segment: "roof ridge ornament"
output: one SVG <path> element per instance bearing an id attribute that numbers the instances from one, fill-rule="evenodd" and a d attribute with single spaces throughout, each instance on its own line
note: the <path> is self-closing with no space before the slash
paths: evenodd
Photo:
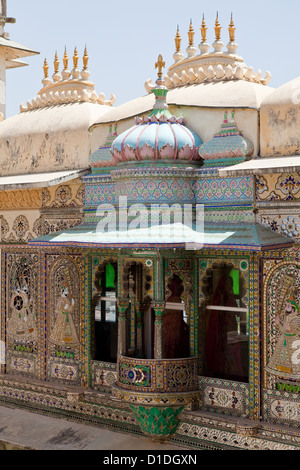
<path id="1" fill-rule="evenodd" d="M 207 41 L 207 27 L 205 22 L 204 13 L 203 15 L 202 22 L 200 30 L 201 32 L 202 41 L 201 42 L 199 45 L 199 47 L 201 55 L 206 54 L 209 52 L 209 48 L 210 46 Z"/>
<path id="2" fill-rule="evenodd" d="M 63 60 L 64 68 L 62 72 L 62 78 L 63 80 L 67 80 L 69 79 L 71 75 L 71 71 L 68 68 L 68 64 L 69 60 L 67 52 L 66 47 L 65 48 Z"/>
<path id="3" fill-rule="evenodd" d="M 227 50 L 223 50 L 224 45 L 221 39 L 221 33 L 222 27 L 219 20 L 219 15 L 217 11 L 214 29 L 215 31 L 215 40 L 213 44 L 213 50 L 209 51 L 210 46 L 207 42 L 207 27 L 203 13 L 201 28 L 200 28 L 202 41 L 199 45 L 200 52 L 197 56 L 188 48 L 193 47 L 194 31 L 192 20 L 190 21 L 189 38 L 189 45 L 187 49 L 188 57 L 184 57 L 180 51 L 181 39 L 178 25 L 175 39 L 176 51 L 173 57 L 175 62 L 169 67 L 164 77 L 164 82 L 168 89 L 173 89 L 178 87 L 212 81 L 235 80 L 244 80 L 263 85 L 267 85 L 271 79 L 271 74 L 267 71 L 263 79 L 261 70 L 254 72 L 252 67 L 248 67 L 243 58 L 235 53 L 238 46 L 235 40 L 235 34 L 236 30 L 232 12 L 228 28 L 229 36 L 229 42 L 227 46 Z M 154 86 L 149 79 L 146 81 L 145 86 L 147 92 L 152 93 Z"/>
<path id="4" fill-rule="evenodd" d="M 49 76 L 49 66 L 46 58 L 43 65 L 44 75 L 42 82 L 43 87 L 32 100 L 28 100 L 26 104 L 22 103 L 20 106 L 20 112 L 24 112 L 51 106 L 79 102 L 85 102 L 94 103 L 100 105 L 113 106 L 116 100 L 115 95 L 111 94 L 110 100 L 106 100 L 104 93 L 97 94 L 95 90 L 95 85 L 89 80 L 90 72 L 88 69 L 88 64 L 89 58 L 86 45 L 83 57 L 83 68 L 81 72 L 78 67 L 79 57 L 77 47 L 75 47 L 73 59 L 73 68 L 72 72 L 68 69 L 69 58 L 65 47 L 63 59 L 63 69 L 61 75 L 59 71 L 60 62 L 57 51 L 55 52 L 54 65 L 54 73 L 51 80 Z"/>
<path id="5" fill-rule="evenodd" d="M 215 54 L 216 53 L 222 53 L 222 50 L 224 45 L 222 41 L 221 40 L 221 30 L 222 28 L 219 22 L 219 18 L 218 13 L 217 11 L 217 15 L 215 23 L 215 41 L 213 44 Z"/>
<path id="6" fill-rule="evenodd" d="M 59 72 L 59 67 L 60 63 L 58 57 L 57 51 L 56 50 L 54 61 L 54 73 L 52 77 L 54 82 L 56 82 L 60 81 L 62 77 L 60 73 Z"/>
<path id="7" fill-rule="evenodd" d="M 181 41 L 182 41 L 179 30 L 179 25 L 177 25 L 177 30 L 175 38 L 175 45 L 176 49 L 174 54 L 173 57 L 175 63 L 178 62 L 184 58 L 184 56 L 182 52 L 181 51 Z"/>
<path id="8" fill-rule="evenodd" d="M 233 15 L 231 12 L 231 18 L 230 23 L 228 28 L 229 34 L 229 38 L 230 40 L 227 46 L 228 52 L 230 54 L 235 55 L 238 46 L 235 41 L 235 33 L 236 29 L 233 20 Z"/>
<path id="9" fill-rule="evenodd" d="M 190 19 L 190 24 L 188 32 L 188 36 L 189 42 L 188 46 L 186 50 L 188 57 L 193 57 L 195 56 L 197 51 L 194 45 L 194 29 L 192 23 L 192 19 Z"/>

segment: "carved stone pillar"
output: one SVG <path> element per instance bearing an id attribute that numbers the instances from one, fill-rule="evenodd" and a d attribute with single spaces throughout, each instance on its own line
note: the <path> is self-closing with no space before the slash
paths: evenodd
<path id="1" fill-rule="evenodd" d="M 126 325 L 127 321 L 126 314 L 129 304 L 129 299 L 122 299 L 118 300 L 118 309 L 119 313 L 118 318 L 118 355 L 126 355 L 127 350 L 126 337 Z"/>
<path id="2" fill-rule="evenodd" d="M 163 313 L 165 309 L 165 302 L 163 301 L 157 301 L 153 303 L 153 308 L 155 313 L 154 332 L 154 359 L 162 359 L 163 357 Z"/>

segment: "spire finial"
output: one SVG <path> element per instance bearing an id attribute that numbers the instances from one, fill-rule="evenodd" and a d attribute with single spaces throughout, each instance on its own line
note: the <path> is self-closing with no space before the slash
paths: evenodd
<path id="1" fill-rule="evenodd" d="M 221 30 L 222 28 L 219 22 L 218 13 L 217 11 L 217 15 L 215 23 L 215 37 L 216 41 L 219 41 L 221 38 Z"/>
<path id="2" fill-rule="evenodd" d="M 77 47 L 75 47 L 74 52 L 73 61 L 74 69 L 77 69 L 78 65 L 79 56 L 78 55 Z"/>
<path id="3" fill-rule="evenodd" d="M 207 29 L 205 21 L 204 14 L 203 15 L 203 16 L 201 28 L 201 35 L 203 44 L 205 41 L 206 43 L 207 38 L 206 33 L 207 35 Z"/>
<path id="4" fill-rule="evenodd" d="M 155 64 L 155 68 L 159 69 L 158 70 L 158 79 L 161 80 L 163 75 L 162 70 L 165 66 L 165 61 L 164 63 L 161 53 L 158 57 L 158 60 Z"/>
<path id="5" fill-rule="evenodd" d="M 71 73 L 68 67 L 69 60 L 67 52 L 66 47 L 65 48 L 63 60 L 64 68 L 62 72 L 62 76 L 63 80 L 66 80 L 70 78 Z"/>
<path id="6" fill-rule="evenodd" d="M 196 49 L 194 46 L 194 31 L 192 23 L 192 19 L 190 19 L 190 26 L 188 32 L 189 43 L 187 49 L 186 49 L 188 56 L 188 57 L 192 57 L 196 55 Z"/>
<path id="7" fill-rule="evenodd" d="M 175 38 L 175 42 L 176 50 L 173 56 L 175 63 L 178 62 L 184 58 L 183 54 L 181 52 L 181 38 L 179 30 L 179 25 L 177 25 L 177 30 Z"/>
<path id="8" fill-rule="evenodd" d="M 236 30 L 233 20 L 233 16 L 231 12 L 231 19 L 228 30 L 229 32 L 229 34 L 230 42 L 234 42 L 235 40 L 235 28 Z"/>
<path id="9" fill-rule="evenodd" d="M 43 67 L 44 73 L 44 77 L 45 79 L 48 78 L 48 74 L 49 68 L 48 63 L 46 58 L 45 58 Z"/>
<path id="10" fill-rule="evenodd" d="M 44 76 L 42 82 L 44 86 L 45 87 L 51 83 L 51 80 L 48 75 L 49 68 L 48 63 L 46 58 L 45 58 L 43 66 Z"/>
<path id="11" fill-rule="evenodd" d="M 69 59 L 67 53 L 66 47 L 65 46 L 64 56 L 63 58 L 64 70 L 65 72 L 68 68 L 68 63 Z"/>
<path id="12" fill-rule="evenodd" d="M 89 58 L 87 50 L 87 46 L 85 46 L 85 48 L 83 58 L 83 68 L 81 72 L 81 76 L 83 80 L 88 80 L 90 75 L 90 71 L 88 69 L 88 64 Z"/>
<path id="13" fill-rule="evenodd" d="M 59 72 L 59 67 L 60 63 L 58 57 L 57 51 L 55 52 L 54 67 L 54 72 L 57 73 Z"/>
<path id="14" fill-rule="evenodd" d="M 87 46 L 85 46 L 84 54 L 83 59 L 83 70 L 87 70 L 88 66 L 89 57 L 88 54 L 87 50 Z"/>
<path id="15" fill-rule="evenodd" d="M 72 77 L 73 79 L 78 80 L 80 76 L 80 72 L 78 68 L 78 62 L 79 58 L 77 48 L 76 46 L 74 50 L 73 60 L 73 64 Z"/>
<path id="16" fill-rule="evenodd" d="M 192 47 L 194 44 L 194 31 L 192 23 L 192 19 L 190 19 L 190 25 L 188 33 L 189 42 L 189 46 Z"/>
<path id="17" fill-rule="evenodd" d="M 177 25 L 177 30 L 175 38 L 176 53 L 180 52 L 181 48 L 181 38 L 179 30 L 179 25 Z"/>

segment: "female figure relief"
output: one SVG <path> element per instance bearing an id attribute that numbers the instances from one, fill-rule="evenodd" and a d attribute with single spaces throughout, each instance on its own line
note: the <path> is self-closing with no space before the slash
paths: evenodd
<path id="1" fill-rule="evenodd" d="M 33 341 L 36 337 L 36 329 L 35 320 L 32 313 L 31 308 L 31 302 L 29 298 L 28 288 L 27 284 L 24 279 L 21 283 L 21 288 L 19 284 L 15 287 L 14 292 L 12 296 L 10 305 L 11 309 L 11 316 L 8 320 L 7 328 L 9 337 L 13 338 L 14 341 Z"/>
<path id="2" fill-rule="evenodd" d="M 299 307 L 295 301 L 289 300 L 286 304 L 282 321 L 279 314 L 275 320 L 276 326 L 280 332 L 280 335 L 275 348 L 274 353 L 266 367 L 266 371 L 281 378 L 285 379 L 300 380 L 300 322 Z"/>
<path id="3" fill-rule="evenodd" d="M 57 346 L 64 347 L 68 347 L 73 348 L 79 346 L 79 341 L 73 319 L 72 315 L 74 308 L 75 303 L 74 298 L 70 299 L 69 293 L 69 289 L 67 283 L 63 283 L 61 289 L 61 293 L 58 299 L 56 304 L 55 315 L 55 322 L 49 338 L 50 341 Z"/>

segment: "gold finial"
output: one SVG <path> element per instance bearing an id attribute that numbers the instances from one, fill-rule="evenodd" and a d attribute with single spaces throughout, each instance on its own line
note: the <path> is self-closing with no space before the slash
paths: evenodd
<path id="1" fill-rule="evenodd" d="M 57 73 L 59 72 L 59 67 L 60 63 L 58 59 L 58 55 L 56 50 L 54 64 L 54 72 Z"/>
<path id="2" fill-rule="evenodd" d="M 216 41 L 219 41 L 221 38 L 221 30 L 222 28 L 219 22 L 218 17 L 218 11 L 217 14 L 215 25 L 215 31 Z"/>
<path id="3" fill-rule="evenodd" d="M 207 29 L 204 17 L 204 13 L 203 16 L 201 28 L 201 32 L 202 40 L 203 43 L 206 42 L 207 38 L 206 33 L 207 33 Z"/>
<path id="4" fill-rule="evenodd" d="M 76 46 L 74 52 L 73 61 L 74 69 L 77 69 L 78 65 L 78 62 L 79 58 L 77 49 Z"/>
<path id="5" fill-rule="evenodd" d="M 179 24 L 177 27 L 177 31 L 175 39 L 176 52 L 178 52 L 176 53 L 180 52 L 181 46 L 181 37 L 179 31 Z"/>
<path id="6" fill-rule="evenodd" d="M 87 51 L 87 47 L 85 47 L 83 59 L 83 66 L 84 64 L 83 70 L 87 70 L 88 66 L 89 57 Z"/>
<path id="7" fill-rule="evenodd" d="M 47 61 L 47 59 L 45 59 L 44 62 L 43 71 L 44 69 L 44 78 L 48 78 L 48 73 L 49 67 Z"/>
<path id="8" fill-rule="evenodd" d="M 165 66 L 165 61 L 164 63 L 161 53 L 158 57 L 158 61 L 155 64 L 155 68 L 158 68 L 158 78 L 161 79 L 162 77 L 162 70 Z"/>
<path id="9" fill-rule="evenodd" d="M 188 33 L 189 42 L 189 46 L 193 46 L 194 44 L 194 30 L 192 24 L 192 18 L 190 21 L 190 25 Z"/>
<path id="10" fill-rule="evenodd" d="M 235 40 L 235 29 L 236 29 L 234 25 L 232 12 L 231 14 L 231 20 L 230 22 L 228 31 L 229 31 L 230 42 L 234 42 Z"/>
<path id="11" fill-rule="evenodd" d="M 67 53 L 66 47 L 65 46 L 64 58 L 63 56 L 64 71 L 67 71 L 68 69 L 68 61 L 69 59 Z"/>

